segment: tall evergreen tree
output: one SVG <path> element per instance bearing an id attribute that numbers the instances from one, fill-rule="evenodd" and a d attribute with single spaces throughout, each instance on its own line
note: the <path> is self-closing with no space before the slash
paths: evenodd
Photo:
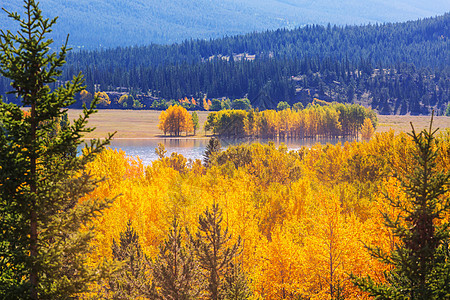
<path id="1" fill-rule="evenodd" d="M 200 292 L 201 284 L 199 280 L 199 274 L 197 270 L 197 265 L 193 254 L 191 250 L 183 244 L 182 239 L 181 230 L 175 217 L 167 238 L 160 247 L 159 253 L 157 258 L 153 265 L 153 276 L 155 285 L 159 288 L 159 299 L 166 300 L 183 300 L 196 299 Z"/>
<path id="2" fill-rule="evenodd" d="M 219 138 L 213 137 L 208 141 L 205 152 L 203 156 L 204 163 L 206 167 L 209 167 L 211 163 L 214 156 L 215 155 L 220 152 L 221 146 Z"/>
<path id="3" fill-rule="evenodd" d="M 235 261 L 235 262 L 230 263 L 225 278 L 225 300 L 242 300 L 249 299 L 252 295 L 251 289 L 250 289 L 248 280 L 245 273 L 242 269 L 241 263 Z"/>
<path id="4" fill-rule="evenodd" d="M 226 278 L 228 273 L 233 268 L 230 268 L 232 262 L 238 253 L 240 244 L 240 238 L 236 244 L 230 244 L 231 236 L 228 232 L 228 228 L 222 229 L 222 213 L 217 204 L 214 204 L 211 211 L 207 209 L 204 214 L 199 216 L 199 222 L 198 231 L 194 237 L 191 236 L 199 265 L 203 272 L 204 279 L 207 284 L 208 299 L 216 300 L 225 299 L 227 292 Z"/>
<path id="5" fill-rule="evenodd" d="M 64 45 L 58 53 L 51 52 L 52 40 L 46 39 L 57 19 L 44 19 L 37 3 L 33 0 L 24 0 L 25 17 L 21 18 L 20 14 L 7 12 L 9 16 L 21 25 L 18 34 L 0 31 L 0 74 L 12 81 L 13 92 L 21 105 L 0 103 L 0 299 L 68 299 L 87 289 L 88 284 L 97 278 L 101 273 L 86 266 L 85 261 L 90 250 L 89 241 L 94 237 L 88 221 L 109 205 L 110 200 L 96 199 L 79 200 L 95 188 L 96 183 L 86 171 L 85 166 L 110 140 L 90 142 L 81 156 L 70 155 L 82 142 L 82 134 L 93 130 L 86 127 L 88 117 L 95 112 L 94 108 L 84 108 L 82 115 L 71 124 L 55 129 L 70 105 L 74 103 L 74 95 L 82 90 L 82 78 L 80 74 L 71 81 L 53 90 L 48 86 L 58 81 L 68 48 Z"/>
<path id="6" fill-rule="evenodd" d="M 402 173 L 396 174 L 407 197 L 406 202 L 386 196 L 391 206 L 401 211 L 395 220 L 384 214 L 386 224 L 399 241 L 392 253 L 384 253 L 378 248 L 372 249 L 371 254 L 393 268 L 385 274 L 386 283 L 380 284 L 375 283 L 371 278 L 356 279 L 355 283 L 362 289 L 378 299 L 448 299 L 450 292 L 449 233 L 449 222 L 441 221 L 450 208 L 450 199 L 444 196 L 449 190 L 450 174 L 443 174 L 437 169 L 436 162 L 438 155 L 438 146 L 434 137 L 436 130 L 432 132 L 432 119 L 429 128 L 417 134 L 413 128 L 411 136 L 415 145 L 412 155 L 415 164 L 406 166 Z"/>
<path id="7" fill-rule="evenodd" d="M 119 241 L 113 240 L 112 251 L 113 259 L 121 263 L 121 266 L 119 270 L 113 274 L 109 281 L 106 295 L 107 299 L 135 299 L 140 297 L 144 297 L 152 299 L 156 295 L 154 285 L 150 284 L 149 281 L 150 268 L 147 258 L 143 252 L 139 242 L 139 237 L 132 225 L 131 221 L 129 221 L 124 232 L 121 232 Z"/>

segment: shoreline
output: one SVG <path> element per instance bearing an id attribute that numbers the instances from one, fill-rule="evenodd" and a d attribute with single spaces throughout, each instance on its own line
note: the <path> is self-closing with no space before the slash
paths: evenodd
<path id="1" fill-rule="evenodd" d="M 197 131 L 198 135 L 178 136 L 164 136 L 161 131 L 157 128 L 161 111 L 145 110 L 109 110 L 100 110 L 89 118 L 87 127 L 96 128 L 93 132 L 87 134 L 82 138 L 87 139 L 99 138 L 103 139 L 107 137 L 109 133 L 117 131 L 116 136 L 111 140 L 158 140 L 165 139 L 178 140 L 182 139 L 189 140 L 201 140 L 208 139 L 212 136 L 204 134 L 203 126 L 209 113 L 208 111 L 198 111 L 200 129 Z M 392 129 L 397 134 L 401 132 L 411 132 L 410 122 L 412 122 L 417 132 L 424 128 L 428 128 L 431 116 L 386 115 L 377 115 L 378 121 L 378 125 L 375 133 L 386 132 Z M 440 128 L 440 132 L 450 127 L 450 117 L 442 116 L 434 116 L 433 128 Z M 69 118 L 71 121 L 80 114 L 83 110 L 75 109 L 69 109 Z"/>

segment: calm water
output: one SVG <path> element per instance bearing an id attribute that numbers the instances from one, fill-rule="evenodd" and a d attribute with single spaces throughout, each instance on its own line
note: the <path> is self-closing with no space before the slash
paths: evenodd
<path id="1" fill-rule="evenodd" d="M 114 139 L 109 147 L 115 149 L 122 149 L 128 156 L 139 156 L 145 165 L 149 165 L 154 160 L 158 159 L 158 157 L 155 153 L 155 148 L 157 148 L 159 143 L 163 143 L 167 152 L 168 157 L 173 151 L 183 155 L 184 157 L 192 159 L 202 159 L 208 140 L 209 139 L 175 138 L 157 138 L 155 139 Z M 297 150 L 304 146 L 309 147 L 317 143 L 327 143 L 336 144 L 340 142 L 344 143 L 347 139 L 307 139 L 303 140 L 283 139 L 273 141 L 278 147 L 282 142 L 287 146 L 289 150 Z M 221 139 L 222 150 L 231 145 L 255 142 L 268 143 L 270 140 L 260 139 L 256 140 L 242 139 L 236 139 L 232 140 L 228 139 Z"/>

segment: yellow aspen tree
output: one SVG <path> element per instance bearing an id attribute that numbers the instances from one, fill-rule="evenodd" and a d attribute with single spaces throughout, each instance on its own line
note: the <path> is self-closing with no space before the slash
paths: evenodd
<path id="1" fill-rule="evenodd" d="M 349 276 L 353 269 L 359 267 L 364 264 L 367 258 L 364 254 L 364 249 L 363 245 L 360 241 L 360 236 L 358 230 L 361 226 L 357 218 L 351 214 L 343 214 L 340 199 L 332 192 L 319 192 L 308 205 L 306 221 L 305 227 L 307 232 L 303 240 L 303 246 L 302 253 L 304 253 L 306 284 L 303 288 L 311 299 L 338 299 L 343 298 L 347 299 L 355 297 L 355 290 Z"/>
<path id="2" fill-rule="evenodd" d="M 85 89 L 80 92 L 80 99 L 85 106 L 90 107 L 90 105 L 93 99 L 92 94 L 87 91 Z"/>
<path id="3" fill-rule="evenodd" d="M 369 118 L 365 118 L 364 121 L 363 126 L 362 124 L 360 132 L 361 134 L 361 138 L 366 141 L 370 140 L 370 139 L 373 135 L 375 130 L 374 129 L 372 122 Z"/>
<path id="4" fill-rule="evenodd" d="M 107 92 L 97 92 L 96 94 L 95 92 L 95 97 L 98 98 L 98 105 L 102 107 L 106 107 L 110 105 L 111 103 L 111 101 L 109 97 L 106 93 Z"/>
<path id="5" fill-rule="evenodd" d="M 175 106 L 171 106 L 160 114 L 158 128 L 163 131 L 165 136 L 168 133 L 175 136 L 180 136 L 182 132 L 186 132 L 186 136 L 190 132 L 194 132 L 194 124 L 192 120 L 192 116 L 188 112 L 186 109 L 178 105 L 173 105 Z"/>
<path id="6" fill-rule="evenodd" d="M 259 287 L 259 291 L 265 299 L 299 299 L 298 297 L 302 295 L 301 282 L 304 276 L 301 271 L 303 262 L 301 258 L 301 249 L 287 232 L 277 229 L 273 235 L 273 239 L 268 245 L 265 259 L 266 261 L 263 270 L 264 275 L 263 280 L 259 285 L 264 285 L 265 288 Z"/>

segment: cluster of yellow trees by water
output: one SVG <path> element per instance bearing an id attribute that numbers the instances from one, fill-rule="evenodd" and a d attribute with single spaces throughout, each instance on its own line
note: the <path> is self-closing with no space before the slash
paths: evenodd
<path id="1" fill-rule="evenodd" d="M 371 137 L 377 124 L 377 117 L 375 111 L 357 104 L 329 103 L 317 100 L 319 104 L 310 105 L 303 109 L 261 110 L 240 110 L 228 109 L 210 113 L 204 126 L 204 130 L 215 135 L 237 137 L 247 136 L 252 137 L 277 138 L 305 138 L 328 137 L 356 137 L 361 133 L 366 140 Z M 175 105 L 160 113 L 158 128 L 166 135 L 180 136 L 184 131 L 187 135 L 199 128 L 197 112 L 190 114 L 183 106 Z"/>
<path id="2" fill-rule="evenodd" d="M 328 103 L 321 100 L 321 105 L 317 104 L 308 106 L 304 109 L 292 109 L 255 111 L 233 110 L 226 110 L 210 113 L 205 124 L 205 129 L 221 136 L 246 136 L 272 138 L 301 138 L 334 137 L 344 136 L 357 137 L 364 122 L 373 129 L 377 124 L 377 120 L 376 113 L 372 110 L 356 104 Z"/>
<path id="3" fill-rule="evenodd" d="M 112 245 L 126 229 L 127 224 L 131 224 L 139 237 L 139 243 L 147 257 L 155 259 L 176 218 L 180 228 L 185 228 L 194 234 L 198 231 L 199 216 L 214 205 L 220 207 L 223 217 L 222 228 L 228 228 L 231 238 L 229 245 L 239 244 L 240 249 L 233 259 L 241 266 L 251 293 L 250 299 L 365 299 L 369 297 L 353 285 L 350 275 L 367 276 L 382 282 L 382 273 L 389 268 L 371 256 L 365 246 L 377 246 L 390 253 L 396 241 L 384 222 L 382 213 L 394 217 L 404 213 L 388 204 L 387 197 L 404 201 L 405 194 L 394 174 L 404 174 L 415 161 L 412 154 L 413 142 L 406 134 L 395 135 L 389 132 L 375 135 L 369 142 L 348 142 L 336 145 L 317 145 L 297 151 L 289 151 L 283 146 L 256 144 L 233 146 L 210 157 L 208 167 L 200 161 L 188 161 L 180 155 L 165 156 L 164 148 L 157 149 L 160 159 L 145 167 L 137 158 L 127 157 L 125 152 L 109 150 L 103 152 L 87 167 L 96 178 L 106 178 L 89 197 L 108 198 L 118 196 L 111 207 L 95 220 L 97 236 L 92 246 L 95 250 L 90 259 L 93 264 L 102 262 L 104 258 L 112 261 Z M 438 137 L 437 170 L 448 172 L 450 167 L 450 130 Z M 183 244 L 188 245 L 190 240 L 183 234 Z M 151 285 L 153 278 L 149 275 L 145 284 Z"/>

